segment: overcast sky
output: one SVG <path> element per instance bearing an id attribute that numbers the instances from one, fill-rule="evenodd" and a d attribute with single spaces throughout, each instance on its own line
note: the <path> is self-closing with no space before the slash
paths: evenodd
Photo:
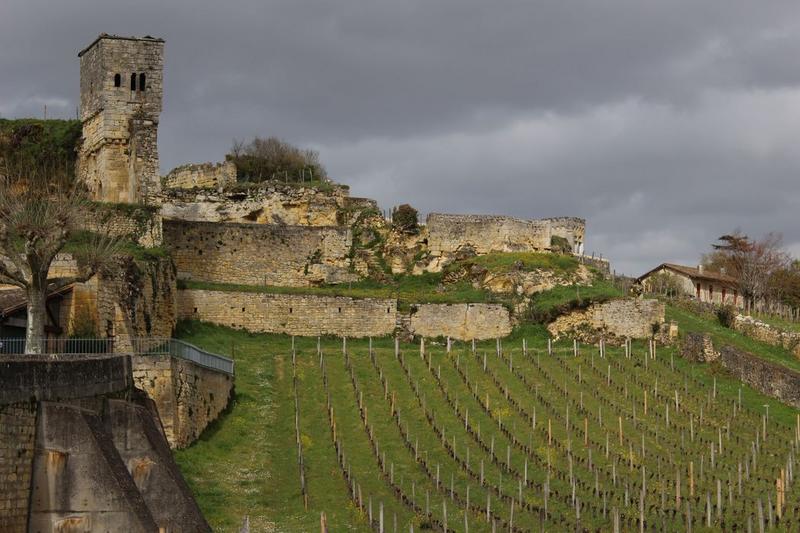
<path id="1" fill-rule="evenodd" d="M 693 265 L 716 237 L 737 227 L 754 236 L 778 230 L 796 256 L 800 253 L 800 6 L 797 1 L 707 0 L 518 0 L 210 1 L 0 0 L 0 117 L 40 116 L 45 103 L 51 116 L 74 117 L 78 99 L 78 51 L 102 32 L 124 35 L 149 35 L 166 38 L 165 91 L 159 138 L 162 172 L 183 163 L 222 160 L 233 138 L 275 135 L 318 151 L 333 178 L 351 186 L 352 195 L 376 198 L 384 209 L 407 201 L 422 211 L 506 214 L 529 218 L 569 215 L 587 218 L 587 248 L 610 258 L 616 271 L 635 275 L 665 260 Z"/>

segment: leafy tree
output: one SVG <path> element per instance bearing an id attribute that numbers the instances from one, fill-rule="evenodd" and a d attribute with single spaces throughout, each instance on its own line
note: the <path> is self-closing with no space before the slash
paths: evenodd
<path id="1" fill-rule="evenodd" d="M 71 178 L 71 168 L 63 163 L 35 164 L 30 160 L 10 162 L 7 158 L 0 169 L 0 283 L 15 285 L 25 290 L 27 297 L 27 312 L 26 349 L 27 353 L 40 354 L 44 349 L 44 337 L 47 318 L 46 302 L 47 294 L 73 283 L 85 281 L 107 265 L 118 248 L 118 241 L 106 235 L 93 234 L 89 242 L 74 253 L 78 266 L 78 274 L 65 278 L 49 279 L 48 274 L 53 260 L 77 230 L 89 210 L 88 194 L 84 186 Z"/>
<path id="2" fill-rule="evenodd" d="M 408 204 L 403 204 L 394 209 L 392 216 L 392 224 L 394 228 L 406 233 L 416 233 L 418 230 L 418 211 Z"/>

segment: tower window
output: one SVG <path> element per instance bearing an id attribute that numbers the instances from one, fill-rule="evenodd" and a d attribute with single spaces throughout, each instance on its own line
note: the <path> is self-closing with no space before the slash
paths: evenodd
<path id="1" fill-rule="evenodd" d="M 139 90 L 143 92 L 145 91 L 146 87 L 146 74 L 144 73 L 140 73 L 139 76 Z"/>
<path id="2" fill-rule="evenodd" d="M 114 87 L 120 87 L 121 85 L 121 75 L 118 73 L 114 75 Z"/>
<path id="3" fill-rule="evenodd" d="M 136 91 L 136 75 L 134 72 L 132 75 L 131 73 L 130 84 L 130 90 L 132 91 Z"/>

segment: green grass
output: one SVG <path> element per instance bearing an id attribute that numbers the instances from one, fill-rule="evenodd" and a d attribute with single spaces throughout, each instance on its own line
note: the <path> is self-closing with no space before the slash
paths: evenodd
<path id="1" fill-rule="evenodd" d="M 204 282 L 188 280 L 180 281 L 180 288 L 225 291 L 282 294 L 306 294 L 324 296 L 339 296 L 357 298 L 397 298 L 399 308 L 404 309 L 414 303 L 469 303 L 503 301 L 500 297 L 481 289 L 476 289 L 466 281 L 446 285 L 441 284 L 442 275 L 438 273 L 426 273 L 418 276 L 407 275 L 395 277 L 394 281 L 387 284 L 368 279 L 351 284 L 331 285 L 315 287 L 289 287 L 246 285 Z"/>
<path id="2" fill-rule="evenodd" d="M 402 503 L 388 486 L 388 464 L 394 471 L 395 483 L 408 498 L 415 486 L 416 502 L 424 504 L 427 492 L 433 516 L 439 518 L 446 503 L 452 529 L 463 531 L 465 494 L 481 509 L 490 493 L 495 516 L 509 517 L 509 498 L 518 498 L 518 479 L 528 462 L 530 486 L 522 489 L 526 507 L 515 506 L 515 526 L 538 531 L 543 482 L 552 464 L 549 531 L 577 529 L 571 496 L 570 475 L 579 481 L 576 494 L 582 505 L 580 526 L 593 530 L 611 530 L 610 518 L 601 516 L 602 500 L 592 492 L 595 483 L 608 492 L 608 508 L 618 508 L 630 526 L 636 523 L 643 465 L 647 471 L 646 508 L 649 529 L 683 530 L 683 512 L 672 515 L 675 468 L 686 474 L 687 461 L 694 461 L 697 497 L 693 500 L 694 530 L 705 531 L 705 492 L 714 496 L 717 478 L 723 481 L 723 522 L 714 515 L 711 530 L 729 529 L 756 512 L 756 500 L 774 492 L 776 469 L 786 463 L 798 411 L 749 389 L 716 365 L 697 364 L 678 358 L 676 348 L 660 346 L 658 358 L 645 363 L 646 345 L 636 342 L 630 360 L 610 346 L 604 360 L 589 345 L 576 357 L 571 354 L 571 342 L 556 342 L 554 357 L 542 351 L 547 335 L 541 325 L 527 325 L 503 340 L 504 356 L 494 358 L 495 341 L 479 342 L 474 357 L 467 343 L 456 343 L 452 354 L 446 354 L 442 345 L 430 341 L 426 358 L 420 358 L 418 345 L 401 343 L 404 363 L 394 357 L 392 338 L 374 339 L 375 361 L 368 357 L 366 340 L 348 339 L 349 364 L 344 361 L 340 339 L 321 339 L 339 438 L 354 476 L 366 495 L 372 496 L 376 516 L 379 502 L 385 504 L 387 531 L 392 531 L 392 517 L 397 516 L 399 531 L 421 531 L 425 518 Z M 296 338 L 301 433 L 310 498 L 308 512 L 303 508 L 296 457 L 290 336 L 247 333 L 188 321 L 179 325 L 178 336 L 211 351 L 233 355 L 237 363 L 236 402 L 192 447 L 174 454 L 214 530 L 237 531 L 244 516 L 249 514 L 253 531 L 317 531 L 321 510 L 327 514 L 331 531 L 369 531 L 365 517 L 350 501 L 332 446 L 315 338 Z M 727 501 L 727 480 L 736 478 L 737 462 L 748 456 L 766 404 L 770 405 L 769 439 L 761 442 L 757 465 L 739 497 L 735 486 L 733 507 Z M 789 485 L 787 516 L 777 529 L 794 531 L 800 517 L 792 504 L 800 495 L 800 484 Z M 361 397 L 380 452 L 371 449 L 358 407 Z M 714 470 L 709 466 L 709 447 L 720 431 L 724 446 Z M 492 531 L 480 513 L 466 512 L 470 531 Z M 678 390 L 682 409 L 670 412 L 669 427 L 663 417 Z M 618 416 L 622 419 L 626 443 L 620 447 L 616 437 Z M 547 421 L 552 421 L 554 446 L 547 446 Z M 476 482 L 481 463 L 485 464 L 486 486 Z M 590 447 L 583 445 L 584 418 L 589 429 Z M 648 415 L 641 408 L 645 390 L 650 398 Z M 520 352 L 523 337 L 532 350 L 527 357 Z M 742 410 L 731 416 L 741 388 Z M 666 514 L 659 514 L 662 489 L 665 493 Z M 386 459 L 387 474 L 379 469 L 378 454 Z M 528 416 L 535 411 L 539 420 L 534 431 Z M 609 458 L 605 454 L 606 433 L 611 435 Z M 642 437 L 647 445 L 646 456 L 639 452 Z M 418 459 L 409 447 L 409 441 L 419 447 Z M 690 441 L 690 419 L 694 423 L 695 441 Z M 611 385 L 607 385 L 607 365 L 612 366 Z M 683 476 L 682 494 L 688 496 L 688 483 Z M 441 468 L 441 484 L 435 483 L 436 468 Z M 611 470 L 616 467 L 617 484 L 612 483 Z M 626 491 L 634 501 L 624 505 Z M 469 449 L 469 467 L 463 466 Z"/>
<path id="3" fill-rule="evenodd" d="M 800 361 L 790 352 L 782 347 L 770 345 L 756 340 L 721 325 L 716 319 L 709 316 L 695 314 L 681 307 L 668 304 L 666 311 L 666 320 L 677 322 L 680 332 L 704 332 L 710 334 L 717 349 L 726 343 L 750 352 L 772 362 L 800 371 Z"/>
<path id="4" fill-rule="evenodd" d="M 80 120 L 45 120 L 29 118 L 21 119 L 0 119 L 0 159 L 12 154 L 25 160 L 41 161 L 45 160 L 63 162 L 67 164 L 75 162 L 77 155 L 75 149 L 80 138 L 82 129 Z"/>
<path id="5" fill-rule="evenodd" d="M 579 264 L 577 259 L 573 256 L 569 255 L 549 253 L 519 252 L 509 253 L 492 253 L 456 262 L 445 268 L 446 272 L 475 265 L 481 266 L 495 273 L 508 272 L 519 268 L 524 271 L 543 270 L 549 270 L 559 274 L 569 274 L 575 272 Z"/>
<path id="6" fill-rule="evenodd" d="M 591 286 L 574 285 L 566 286 L 559 286 L 547 291 L 536 294 L 533 299 L 529 311 L 531 319 L 536 322 L 548 322 L 553 320 L 558 316 L 574 309 L 586 307 L 591 304 L 622 297 L 623 293 L 608 282 L 603 280 L 598 280 Z"/>

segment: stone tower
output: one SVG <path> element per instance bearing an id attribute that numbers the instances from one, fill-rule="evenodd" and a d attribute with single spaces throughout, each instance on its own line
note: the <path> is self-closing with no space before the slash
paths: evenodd
<path id="1" fill-rule="evenodd" d="M 162 105 L 163 81 L 163 56 L 164 40 L 150 37 L 137 38 L 102 34 L 80 53 L 80 118 L 83 124 L 83 138 L 78 161 L 78 174 L 88 185 L 96 201 L 131 203 L 147 203 L 160 188 L 157 130 Z"/>

